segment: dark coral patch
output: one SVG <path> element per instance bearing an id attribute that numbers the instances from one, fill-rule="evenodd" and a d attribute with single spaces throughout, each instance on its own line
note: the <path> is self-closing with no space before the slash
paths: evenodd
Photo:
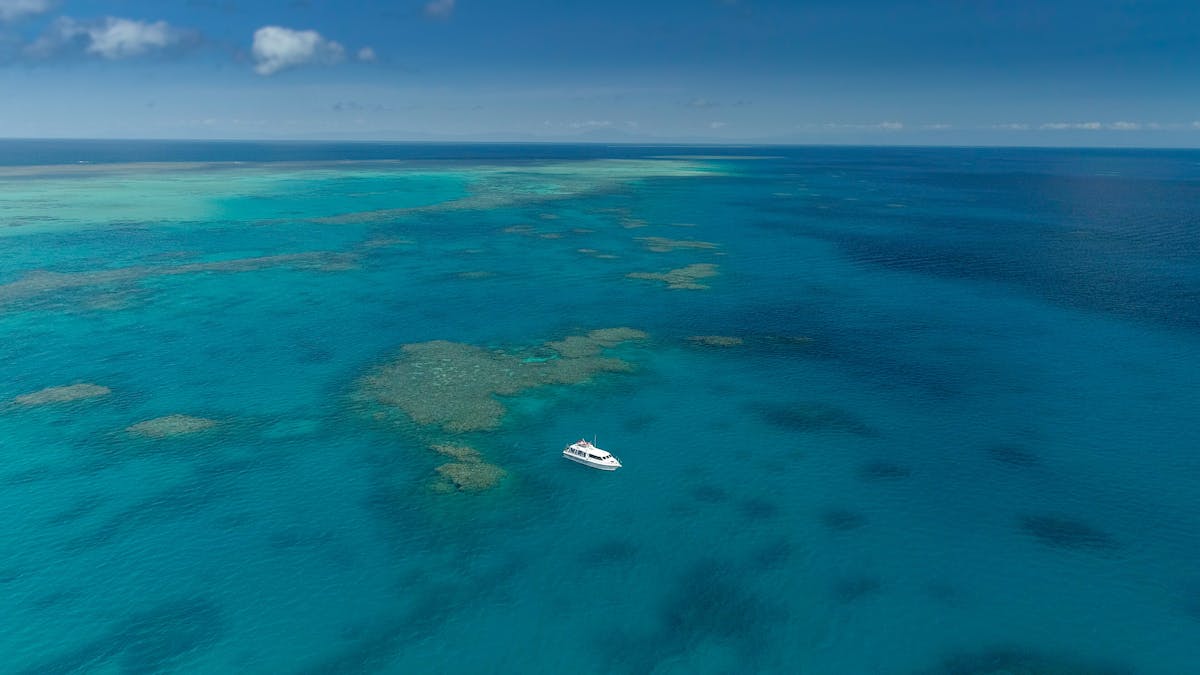
<path id="1" fill-rule="evenodd" d="M 884 461 L 874 461 L 866 464 L 860 467 L 858 474 L 861 479 L 869 481 L 902 479 L 911 476 L 911 469 L 905 466 Z"/>
<path id="2" fill-rule="evenodd" d="M 822 512 L 820 516 L 821 522 L 828 528 L 833 531 L 843 532 L 854 530 L 860 528 L 866 524 L 866 518 L 860 513 L 845 509 L 834 508 Z"/>
<path id="3" fill-rule="evenodd" d="M 747 520 L 756 521 L 766 520 L 776 517 L 780 511 L 780 507 L 774 502 L 761 498 L 754 497 L 744 500 L 738 504 L 738 508 L 741 513 Z"/>
<path id="4" fill-rule="evenodd" d="M 699 638 L 712 638 L 754 642 L 760 633 L 765 633 L 764 627 L 781 618 L 782 610 L 759 599 L 733 580 L 739 576 L 714 561 L 704 561 L 694 566 L 680 577 L 673 592 L 669 594 L 661 607 L 659 616 L 662 629 L 668 634 L 687 640 Z"/>
<path id="5" fill-rule="evenodd" d="M 767 423 L 786 430 L 810 433 L 819 432 L 833 432 L 848 433 L 868 437 L 878 436 L 877 432 L 867 425 L 855 414 L 831 404 L 822 402 L 798 402 L 790 404 L 762 403 L 753 404 L 751 408 Z"/>
<path id="6" fill-rule="evenodd" d="M 1117 542 L 1108 534 L 1086 523 L 1069 518 L 1051 515 L 1024 515 L 1019 518 L 1019 523 L 1022 529 L 1043 544 L 1060 548 L 1081 550 L 1110 551 L 1118 548 Z"/>
<path id="7" fill-rule="evenodd" d="M 623 539 L 613 539 L 587 549 L 578 556 L 579 561 L 583 564 L 591 566 L 624 562 L 633 558 L 637 553 L 638 549 L 633 543 Z"/>
<path id="8" fill-rule="evenodd" d="M 1002 647 L 982 651 L 950 655 L 932 668 L 920 671 L 920 675 L 1093 675 L 1132 675 L 1132 671 L 1120 666 L 1079 661 L 1071 657 L 1047 654 L 1035 651 L 1006 647 Z"/>
<path id="9" fill-rule="evenodd" d="M 793 546 L 787 541 L 782 539 L 757 548 L 751 554 L 749 560 L 754 569 L 761 571 L 783 568 L 790 560 L 793 554 Z"/>
<path id="10" fill-rule="evenodd" d="M 869 576 L 856 576 L 838 580 L 833 584 L 832 591 L 836 600 L 843 603 L 849 603 L 877 593 L 881 590 L 882 584 L 877 578 Z"/>
<path id="11" fill-rule="evenodd" d="M 147 611 L 132 615 L 112 625 L 110 630 L 75 650 L 66 652 L 36 667 L 28 672 L 53 673 L 107 671 L 131 673 L 149 673 L 179 671 L 188 657 L 210 647 L 218 641 L 226 630 L 218 606 L 203 599 L 180 599 L 166 602 Z"/>
<path id="12" fill-rule="evenodd" d="M 703 484 L 690 489 L 690 495 L 697 501 L 705 503 L 719 503 L 728 500 L 728 492 L 721 487 L 709 484 Z"/>
<path id="13" fill-rule="evenodd" d="M 996 445 L 986 449 L 987 454 L 995 461 L 1015 467 L 1026 468 L 1034 466 L 1039 463 L 1039 458 L 1031 451 L 1023 447 L 1011 445 Z"/>

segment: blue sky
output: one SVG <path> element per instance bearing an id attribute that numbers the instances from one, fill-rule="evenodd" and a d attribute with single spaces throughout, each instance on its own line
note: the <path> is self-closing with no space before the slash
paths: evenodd
<path id="1" fill-rule="evenodd" d="M 0 0 L 0 137 L 48 137 L 631 140 L 744 142 L 1200 146 L 1200 1 L 958 0 L 887 2 L 879 0 L 413 0 L 334 2 L 319 0 Z"/>

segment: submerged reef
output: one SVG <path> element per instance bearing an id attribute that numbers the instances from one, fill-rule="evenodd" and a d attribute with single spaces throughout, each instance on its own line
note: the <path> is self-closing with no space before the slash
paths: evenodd
<path id="1" fill-rule="evenodd" d="M 648 251 L 661 253 L 693 249 L 710 250 L 719 249 L 720 245 L 713 242 L 684 239 L 674 239 L 658 236 L 636 237 Z"/>
<path id="2" fill-rule="evenodd" d="M 698 335 L 688 337 L 687 340 L 692 343 L 697 345 L 709 347 L 729 347 L 742 345 L 744 341 L 741 337 L 714 335 Z"/>
<path id="3" fill-rule="evenodd" d="M 207 650 L 227 636 L 228 626 L 220 604 L 207 598 L 185 596 L 166 601 L 120 618 L 109 618 L 104 630 L 71 648 L 47 654 L 48 659 L 21 672 L 34 673 L 106 672 L 136 673 L 177 672 L 188 670 L 189 658 Z"/>
<path id="4" fill-rule="evenodd" d="M 126 428 L 128 433 L 149 438 L 159 439 L 180 436 L 194 433 L 209 429 L 217 425 L 216 420 L 180 414 L 173 414 L 137 423 Z"/>
<path id="5" fill-rule="evenodd" d="M 94 398 L 108 395 L 112 391 L 107 387 L 89 383 L 80 383 L 71 385 L 50 387 L 34 392 L 17 396 L 13 399 L 13 403 L 28 406 L 67 402 L 84 399 Z"/>
<path id="6" fill-rule="evenodd" d="M 146 265 L 67 273 L 41 270 L 30 270 L 17 280 L 0 285 L 0 307 L 6 304 L 25 301 L 78 289 L 98 287 L 127 286 L 146 278 L 210 272 L 247 272 L 280 267 L 324 271 L 342 271 L 352 269 L 359 263 L 356 254 L 325 251 L 307 252 L 193 263 Z"/>
<path id="7" fill-rule="evenodd" d="M 834 582 L 831 589 L 835 599 L 844 604 L 853 602 L 867 596 L 877 594 L 882 588 L 882 581 L 872 576 L 860 575 L 841 579 Z"/>
<path id="8" fill-rule="evenodd" d="M 859 529 L 867 523 L 866 517 L 860 513 L 846 509 L 836 508 L 832 508 L 826 510 L 820 514 L 820 520 L 830 531 L 843 532 Z"/>
<path id="9" fill-rule="evenodd" d="M 453 490 L 468 491 L 482 491 L 494 487 L 507 473 L 498 466 L 483 462 L 453 462 L 438 466 L 436 470 L 441 477 L 433 486 L 435 492 L 449 492 Z"/>
<path id="10" fill-rule="evenodd" d="M 860 479 L 867 481 L 902 479 L 911 476 L 911 470 L 906 466 L 884 461 L 874 461 L 863 465 L 859 469 L 858 474 Z"/>
<path id="11" fill-rule="evenodd" d="M 1082 662 L 1070 657 L 1048 654 L 1036 651 L 1005 647 L 976 652 L 956 654 L 948 657 L 935 667 L 920 671 L 918 675 L 1131 675 L 1132 671 L 1116 665 L 1104 665 L 1092 662 Z"/>
<path id="12" fill-rule="evenodd" d="M 820 402 L 799 402 L 792 404 L 779 404 L 771 402 L 763 402 L 747 406 L 758 413 L 763 420 L 770 424 L 786 430 L 802 432 L 844 432 L 866 437 L 876 436 L 877 432 L 862 421 L 853 413 L 828 403 Z"/>
<path id="13" fill-rule="evenodd" d="M 598 373 L 631 371 L 634 366 L 623 360 L 603 355 L 603 351 L 626 342 L 646 339 L 646 333 L 630 327 L 600 329 L 531 347 L 512 349 L 487 349 L 473 345 L 441 340 L 404 345 L 398 358 L 377 367 L 358 381 L 353 397 L 373 419 L 395 421 L 427 443 L 440 437 L 443 441 L 430 444 L 431 450 L 452 460 L 436 467 L 437 478 L 430 486 L 435 493 L 481 492 L 497 486 L 508 473 L 502 468 L 488 462 L 476 448 L 447 440 L 467 433 L 488 431 L 499 427 L 507 410 L 499 397 L 515 395 L 540 386 L 584 383 Z"/>
<path id="14" fill-rule="evenodd" d="M 1086 523 L 1068 518 L 1054 515 L 1025 515 L 1018 518 L 1021 528 L 1041 543 L 1058 548 L 1107 552 L 1119 548 L 1118 543 L 1108 534 Z"/>
<path id="15" fill-rule="evenodd" d="M 718 672 L 776 672 L 763 659 L 772 641 L 778 638 L 777 627 L 788 619 L 787 607 L 753 590 L 747 574 L 753 568 L 715 559 L 704 559 L 696 562 L 682 572 L 659 602 L 657 610 L 657 624 L 650 631 L 619 634 L 602 646 L 609 659 L 607 671 L 640 673 L 663 672 L 715 672 L 710 663 L 700 664 L 698 655 L 712 650 L 730 653 L 733 662 Z M 682 661 L 697 660 L 681 669 Z"/>
<path id="16" fill-rule="evenodd" d="M 360 400 L 401 411 L 417 424 L 436 426 L 451 434 L 496 429 L 506 411 L 497 396 L 511 396 L 535 387 L 557 384 L 574 384 L 586 381 L 597 373 L 630 371 L 633 365 L 620 359 L 600 356 L 601 350 L 627 341 L 644 339 L 645 334 L 630 327 L 598 330 L 545 344 L 538 348 L 511 350 L 488 350 L 473 345 L 440 340 L 404 345 L 398 358 L 377 368 L 359 382 L 357 395 Z"/>
<path id="17" fill-rule="evenodd" d="M 716 264 L 708 263 L 694 263 L 681 268 L 673 269 L 664 273 L 642 272 L 630 272 L 626 278 L 659 281 L 664 282 L 670 290 L 704 290 L 710 288 L 708 285 L 699 283 L 699 279 L 709 278 L 718 275 Z"/>
<path id="18" fill-rule="evenodd" d="M 606 253 L 593 248 L 580 248 L 576 250 L 578 253 L 598 259 L 617 259 L 619 256 L 610 253 Z"/>
<path id="19" fill-rule="evenodd" d="M 712 164 L 680 160 L 642 159 L 596 159 L 561 162 L 550 162 L 516 166 L 486 166 L 473 169 L 466 176 L 466 195 L 456 199 L 420 206 L 354 212 L 314 219 L 314 221 L 334 224 L 391 221 L 410 214 L 471 210 L 488 210 L 524 204 L 537 204 L 618 189 L 634 181 L 652 177 L 684 177 L 714 175 L 719 170 Z"/>
<path id="20" fill-rule="evenodd" d="M 471 280 L 488 279 L 496 276 L 496 272 L 485 270 L 473 270 L 460 272 L 455 275 L 457 279 Z"/>
<path id="21" fill-rule="evenodd" d="M 439 465 L 436 470 L 440 477 L 431 487 L 436 492 L 469 491 L 482 491 L 494 487 L 507 473 L 500 467 L 484 462 L 480 451 L 468 446 L 445 444 L 436 444 L 430 447 L 437 453 L 451 458 L 457 461 Z"/>
<path id="22" fill-rule="evenodd" d="M 1014 445 L 998 445 L 987 448 L 987 452 L 992 459 L 1001 463 L 1016 467 L 1025 468 L 1031 467 L 1036 465 L 1040 462 L 1038 456 L 1026 448 Z"/>

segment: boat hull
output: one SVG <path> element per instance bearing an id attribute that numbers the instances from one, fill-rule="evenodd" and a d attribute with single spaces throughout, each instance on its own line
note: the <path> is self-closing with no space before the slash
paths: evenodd
<path id="1" fill-rule="evenodd" d="M 590 462 L 583 458 L 579 458 L 563 452 L 563 457 L 575 462 L 595 469 L 607 471 L 614 471 L 621 466 L 619 465 L 609 465 Z"/>

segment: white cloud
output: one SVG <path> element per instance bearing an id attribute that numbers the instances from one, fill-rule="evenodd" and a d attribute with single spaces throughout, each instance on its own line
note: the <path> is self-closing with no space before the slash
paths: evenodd
<path id="1" fill-rule="evenodd" d="M 53 0 L 0 0 L 0 22 L 12 22 L 27 17 L 42 14 L 50 10 L 54 4 Z"/>
<path id="2" fill-rule="evenodd" d="M 254 32 L 252 53 L 256 63 L 254 71 L 261 75 L 270 75 L 285 69 L 311 63 L 328 64 L 339 62 L 345 58 L 345 49 L 341 44 L 324 38 L 318 32 L 311 30 L 300 31 L 278 26 L 265 26 Z"/>
<path id="3" fill-rule="evenodd" d="M 448 19 L 454 12 L 456 5 L 456 0 L 430 0 L 424 7 L 424 12 L 427 17 L 442 19 Z"/>
<path id="4" fill-rule="evenodd" d="M 1141 123 L 1124 121 L 1117 121 L 1108 126 L 1110 128 L 1116 130 L 1141 130 L 1143 125 Z"/>
<path id="5" fill-rule="evenodd" d="M 799 128 L 812 130 L 818 128 L 828 130 L 885 130 L 889 131 L 902 130 L 904 126 L 903 122 L 891 121 L 885 121 L 877 123 L 826 123 L 822 125 L 817 125 L 810 123 L 797 126 Z"/>
<path id="6" fill-rule="evenodd" d="M 372 47 L 366 46 L 358 50 L 357 55 L 358 60 L 365 62 L 373 62 L 378 58 Z"/>
<path id="7" fill-rule="evenodd" d="M 708 125 L 710 129 L 720 129 L 726 126 L 729 123 L 722 121 L 712 121 Z"/>
<path id="8" fill-rule="evenodd" d="M 181 42 L 185 36 L 184 32 L 172 27 L 165 21 L 147 22 L 123 18 L 111 17 L 93 21 L 82 21 L 65 16 L 57 19 L 44 34 L 26 48 L 26 53 L 35 57 L 47 57 L 61 51 L 81 48 L 83 52 L 109 60 L 117 60 L 139 56 L 173 46 Z"/>
<path id="9" fill-rule="evenodd" d="M 1051 122 L 1041 124 L 1039 128 L 1045 130 L 1098 130 L 1103 128 L 1103 125 L 1099 122 L 1065 123 L 1067 122 Z"/>
<path id="10" fill-rule="evenodd" d="M 1019 131 L 1025 131 L 1031 128 L 1029 124 L 1025 123 L 1004 123 L 992 125 L 992 128 L 997 129 Z"/>
<path id="11" fill-rule="evenodd" d="M 947 130 L 952 128 L 952 125 L 947 123 L 929 123 L 921 125 L 921 128 L 925 130 Z"/>
<path id="12" fill-rule="evenodd" d="M 572 129 L 590 129 L 611 128 L 614 124 L 608 120 L 586 120 L 567 123 L 566 126 Z"/>
<path id="13" fill-rule="evenodd" d="M 166 47 L 179 39 L 165 21 L 150 23 L 120 18 L 107 17 L 101 25 L 88 27 L 87 31 L 90 41 L 86 51 L 108 59 L 117 59 L 140 55 L 149 51 Z"/>

